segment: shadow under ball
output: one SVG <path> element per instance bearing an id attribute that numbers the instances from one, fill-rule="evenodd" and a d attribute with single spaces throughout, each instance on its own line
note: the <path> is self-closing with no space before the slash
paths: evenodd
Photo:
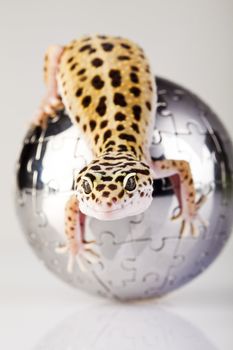
<path id="1" fill-rule="evenodd" d="M 91 155 L 78 128 L 72 123 L 64 111 L 58 113 L 57 117 L 50 121 L 46 130 L 42 130 L 38 127 L 29 130 L 24 140 L 18 163 L 17 172 L 16 206 L 20 222 L 27 239 L 38 257 L 43 261 L 47 268 L 63 280 L 73 286 L 100 295 L 125 300 L 161 296 L 185 284 L 201 273 L 217 256 L 225 244 L 231 231 L 233 217 L 232 213 L 233 201 L 232 180 L 233 158 L 232 145 L 228 134 L 218 118 L 208 106 L 195 95 L 177 84 L 161 78 L 157 78 L 158 104 L 154 127 L 153 139 L 150 150 L 152 159 L 175 159 L 186 160 L 190 163 L 198 199 L 203 194 L 207 194 L 207 200 L 200 211 L 202 218 L 209 223 L 207 228 L 199 224 L 199 237 L 187 236 L 179 239 L 180 220 L 170 221 L 172 215 L 177 209 L 178 203 L 168 178 L 154 181 L 153 201 L 150 207 L 142 214 L 115 221 L 101 221 L 87 216 L 85 236 L 87 240 L 96 239 L 96 248 L 100 256 L 99 263 L 88 265 L 87 272 L 82 272 L 76 264 L 71 275 L 67 270 L 68 255 L 59 255 L 54 251 L 57 246 L 65 242 L 64 213 L 65 205 L 72 192 L 74 170 L 80 170 L 91 161 Z"/>

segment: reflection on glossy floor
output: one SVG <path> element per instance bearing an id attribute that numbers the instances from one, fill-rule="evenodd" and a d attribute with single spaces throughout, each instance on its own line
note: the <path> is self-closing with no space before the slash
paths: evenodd
<path id="1" fill-rule="evenodd" d="M 81 311 L 66 319 L 48 333 L 38 344 L 34 349 L 37 350 L 70 350 L 83 349 L 87 350 L 91 349 L 96 350 L 114 350 L 125 349 L 130 350 L 153 349 L 159 350 L 182 349 L 194 350 L 199 349 L 212 350 L 216 350 L 216 348 L 200 329 L 198 329 L 186 320 L 167 310 L 152 303 L 142 303 L 136 304 L 101 304 L 94 307 L 86 307 Z"/>
<path id="2" fill-rule="evenodd" d="M 74 289 L 55 278 L 34 256 L 20 234 L 15 245 L 9 245 L 5 240 L 0 248 L 0 348 L 6 350 L 85 350 L 93 349 L 103 350 L 107 349 L 138 350 L 150 349 L 163 350 L 232 350 L 233 340 L 232 328 L 233 322 L 233 283 L 230 269 L 232 256 L 233 244 L 232 239 L 227 245 L 223 253 L 211 267 L 197 279 L 185 287 L 159 300 L 153 299 L 137 303 L 127 303 L 111 302 Z"/>

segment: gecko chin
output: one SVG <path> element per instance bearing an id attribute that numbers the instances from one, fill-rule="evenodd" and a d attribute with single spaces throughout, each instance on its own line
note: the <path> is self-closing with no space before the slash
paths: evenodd
<path id="1" fill-rule="evenodd" d="M 140 214 L 146 210 L 147 210 L 150 205 L 152 201 L 152 195 L 144 198 L 139 198 L 129 201 L 125 203 L 119 203 L 110 207 L 103 205 L 96 205 L 96 203 L 91 204 L 86 202 L 80 202 L 80 209 L 83 214 L 93 217 L 99 220 L 107 221 L 116 220 L 122 219 L 128 216 L 132 216 Z"/>

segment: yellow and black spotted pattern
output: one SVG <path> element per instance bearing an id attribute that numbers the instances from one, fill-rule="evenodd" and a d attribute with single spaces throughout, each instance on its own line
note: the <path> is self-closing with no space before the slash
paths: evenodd
<path id="1" fill-rule="evenodd" d="M 70 116 L 80 127 L 88 141 L 93 152 L 96 157 L 109 152 L 126 152 L 132 154 L 138 159 L 143 159 L 145 151 L 148 146 L 148 129 L 154 116 L 155 94 L 154 78 L 151 73 L 149 64 L 142 49 L 132 41 L 118 37 L 98 36 L 86 37 L 73 41 L 65 47 L 60 62 L 58 76 L 59 91 L 66 108 Z"/>

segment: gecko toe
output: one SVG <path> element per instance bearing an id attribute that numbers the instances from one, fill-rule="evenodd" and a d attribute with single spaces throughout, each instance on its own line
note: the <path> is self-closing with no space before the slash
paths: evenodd
<path id="1" fill-rule="evenodd" d="M 79 268 L 81 272 L 87 272 L 87 267 L 86 267 L 84 262 L 83 261 L 82 257 L 79 255 L 76 256 L 76 261 Z"/>
<path id="2" fill-rule="evenodd" d="M 74 255 L 70 253 L 68 258 L 67 271 L 67 272 L 71 274 L 73 271 L 74 264 L 75 260 L 75 256 Z"/>
<path id="3" fill-rule="evenodd" d="M 99 258 L 99 257 L 94 251 L 90 250 L 86 250 L 83 254 L 83 255 L 87 261 L 94 264 L 98 262 Z"/>
<path id="4" fill-rule="evenodd" d="M 182 220 L 180 228 L 179 236 L 182 237 L 183 237 L 185 232 L 186 222 L 185 220 Z"/>
<path id="5" fill-rule="evenodd" d="M 194 237 L 198 237 L 199 235 L 199 231 L 196 224 L 193 222 L 191 222 L 190 225 L 191 235 Z"/>
<path id="6" fill-rule="evenodd" d="M 171 215 L 173 216 L 169 219 L 172 221 L 174 221 L 178 219 L 182 216 L 182 214 L 181 209 L 177 214 Z"/>

